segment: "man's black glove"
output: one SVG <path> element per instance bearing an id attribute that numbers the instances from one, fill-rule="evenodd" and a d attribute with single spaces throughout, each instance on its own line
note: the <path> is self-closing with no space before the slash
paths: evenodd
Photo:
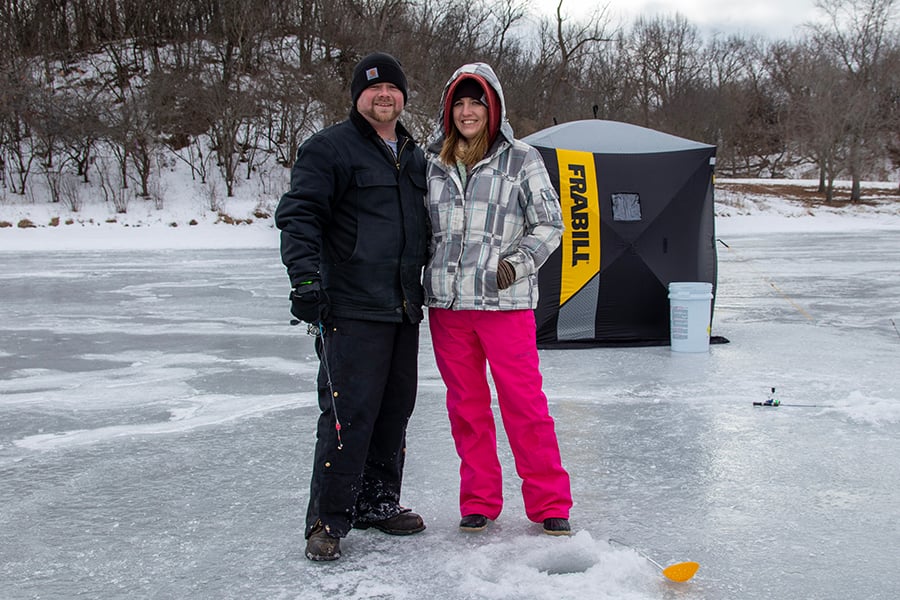
<path id="1" fill-rule="evenodd" d="M 291 313 L 298 319 L 312 324 L 316 324 L 327 319 L 329 309 L 327 296 L 318 281 L 302 282 L 293 288 L 290 295 L 291 303 Z"/>

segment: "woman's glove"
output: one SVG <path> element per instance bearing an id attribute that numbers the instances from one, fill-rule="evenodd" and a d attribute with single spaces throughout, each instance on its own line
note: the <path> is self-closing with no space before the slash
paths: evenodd
<path id="1" fill-rule="evenodd" d="M 501 259 L 498 264 L 497 275 L 497 283 L 498 289 L 502 290 L 510 287 L 516 278 L 516 274 L 515 269 L 511 263 L 504 259 Z"/>

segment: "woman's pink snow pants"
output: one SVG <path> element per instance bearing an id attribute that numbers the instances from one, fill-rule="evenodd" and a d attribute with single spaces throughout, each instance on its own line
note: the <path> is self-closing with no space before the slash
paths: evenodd
<path id="1" fill-rule="evenodd" d="M 538 523 L 547 518 L 568 518 L 572 503 L 569 477 L 562 465 L 553 419 L 549 414 L 547 399 L 543 392 L 535 334 L 535 322 L 532 310 L 500 311 L 433 309 L 429 310 L 429 323 L 437 365 L 447 388 L 446 401 L 452 433 L 460 460 L 460 515 L 481 514 L 495 520 L 503 506 L 501 465 L 498 459 L 495 425 L 486 370 L 488 363 L 496 389 L 502 421 L 514 456 L 517 473 L 522 480 L 522 491 L 527 518 Z"/>

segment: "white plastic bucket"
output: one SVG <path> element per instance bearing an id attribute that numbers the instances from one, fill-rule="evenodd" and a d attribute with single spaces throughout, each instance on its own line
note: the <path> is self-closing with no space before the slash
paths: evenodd
<path id="1" fill-rule="evenodd" d="M 712 296 L 712 284 L 704 282 L 672 282 L 668 285 L 670 304 L 670 328 L 671 350 L 677 352 L 705 352 L 709 349 L 711 304 Z"/>

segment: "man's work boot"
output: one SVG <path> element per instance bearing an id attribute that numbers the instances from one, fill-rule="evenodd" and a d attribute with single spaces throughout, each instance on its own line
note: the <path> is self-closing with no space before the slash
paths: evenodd
<path id="1" fill-rule="evenodd" d="M 332 537 L 327 534 L 323 525 L 319 521 L 312 530 L 308 539 L 305 552 L 307 559 L 314 561 L 333 561 L 341 557 L 340 546 L 340 538 Z"/>
<path id="2" fill-rule="evenodd" d="M 405 511 L 386 519 L 375 521 L 364 521 L 355 523 L 353 528 L 362 529 L 375 528 L 385 533 L 393 535 L 411 535 L 422 531 L 426 528 L 421 516 L 407 509 L 403 510 Z"/>

